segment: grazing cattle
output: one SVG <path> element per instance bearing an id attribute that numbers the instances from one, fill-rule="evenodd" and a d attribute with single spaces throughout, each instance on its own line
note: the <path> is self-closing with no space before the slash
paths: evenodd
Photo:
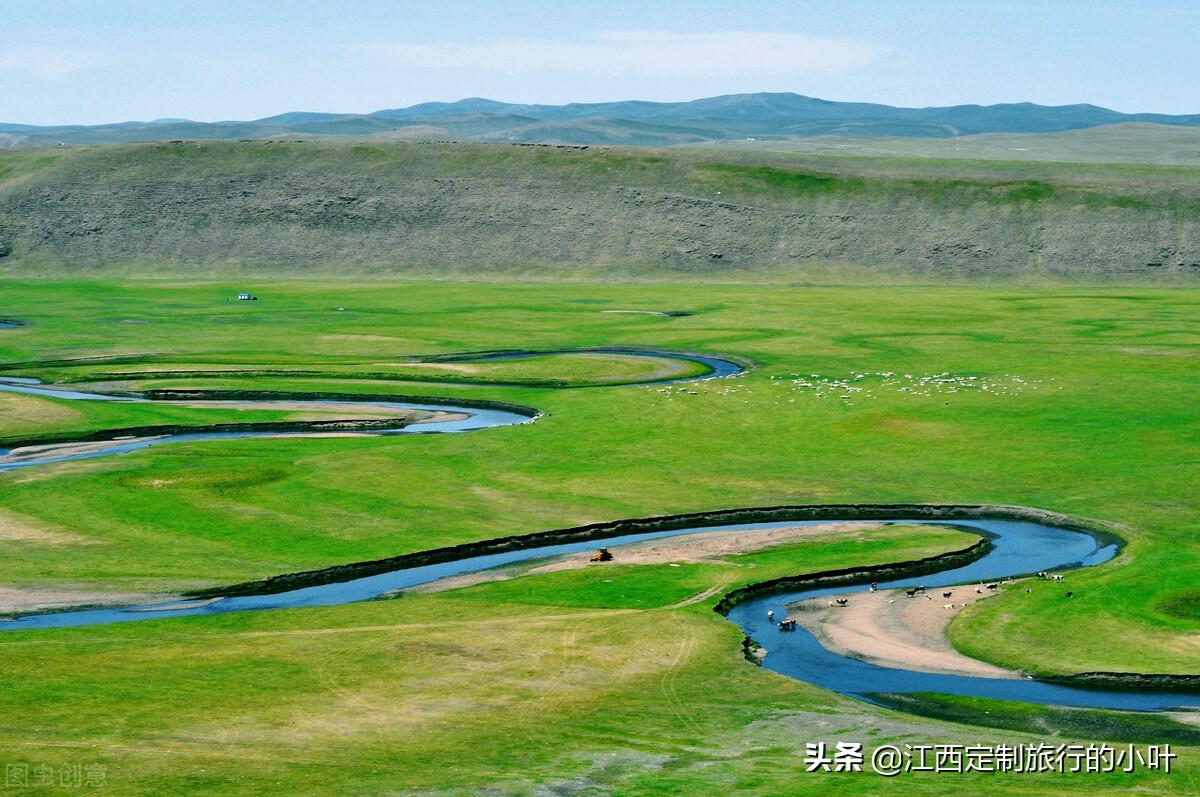
<path id="1" fill-rule="evenodd" d="M 773 620 L 775 614 L 773 610 L 769 610 L 767 613 L 768 621 Z"/>
<path id="2" fill-rule="evenodd" d="M 877 582 L 872 582 L 870 585 L 869 591 L 873 593 L 877 591 L 878 587 Z"/>
<path id="3" fill-rule="evenodd" d="M 1027 588 L 1029 587 L 1025 588 L 1025 593 L 1029 594 L 1030 592 L 1031 594 L 1031 588 Z"/>
<path id="4" fill-rule="evenodd" d="M 1060 575 L 1054 575 L 1053 577 L 1052 575 L 1052 580 L 1056 582 L 1060 582 L 1064 581 L 1064 576 Z"/>
<path id="5" fill-rule="evenodd" d="M 950 603 L 948 604 L 944 604 L 943 607 L 945 609 L 952 609 L 956 608 L 954 603 Z"/>
<path id="6" fill-rule="evenodd" d="M 1073 592 L 1072 591 L 1068 591 L 1066 594 L 1066 597 L 1069 598 L 1073 596 Z"/>
<path id="7" fill-rule="evenodd" d="M 1045 571 L 1040 571 L 1036 574 L 1038 579 L 1047 579 L 1049 574 Z"/>
<path id="8" fill-rule="evenodd" d="M 905 590 L 906 597 L 912 598 L 917 594 L 918 590 L 914 588 L 915 589 L 909 589 Z"/>
<path id="9" fill-rule="evenodd" d="M 986 585 L 986 589 L 991 590 L 997 590 L 999 585 L 996 583 L 991 583 Z"/>
<path id="10" fill-rule="evenodd" d="M 840 607 L 844 607 L 848 605 L 848 599 L 842 598 L 836 600 L 836 604 Z"/>
<path id="11" fill-rule="evenodd" d="M 952 597 L 953 592 L 951 591 L 946 591 L 942 593 L 943 598 L 948 598 Z"/>
<path id="12" fill-rule="evenodd" d="M 790 617 L 779 622 L 778 627 L 780 631 L 794 631 L 798 622 Z"/>

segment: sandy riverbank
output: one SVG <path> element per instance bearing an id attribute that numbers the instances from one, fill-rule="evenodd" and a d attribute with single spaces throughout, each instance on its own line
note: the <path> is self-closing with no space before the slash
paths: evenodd
<path id="1" fill-rule="evenodd" d="M 18 614 L 51 610 L 58 610 L 83 606 L 125 606 L 142 603 L 166 601 L 173 599 L 171 595 L 158 594 L 124 593 L 77 590 L 33 588 L 0 587 L 0 614 Z"/>
<path id="2" fill-rule="evenodd" d="M 812 526 L 793 526 L 762 530 L 733 530 L 663 539 L 610 547 L 616 564 L 660 564 L 711 561 L 729 556 L 781 545 L 824 534 L 841 533 L 877 527 L 877 522 L 836 522 Z M 556 558 L 532 568 L 502 568 L 457 576 L 413 588 L 413 592 L 436 592 L 493 581 L 507 580 L 518 576 L 582 568 L 590 564 L 592 550 Z M 597 548 L 604 546 L 602 539 L 595 544 Z"/>
<path id="3" fill-rule="evenodd" d="M 928 672 L 994 678 L 1021 678 L 1020 674 L 963 655 L 952 647 L 946 637 L 946 628 L 964 606 L 988 596 L 976 593 L 974 585 L 933 589 L 910 599 L 903 590 L 855 593 L 810 599 L 789 605 L 789 615 L 811 632 L 827 649 L 883 666 Z M 839 597 L 849 601 L 846 607 L 828 605 Z M 943 592 L 952 592 L 951 598 L 943 597 Z"/>
<path id="4" fill-rule="evenodd" d="M 163 435 L 149 437 L 129 437 L 116 440 L 46 444 L 18 447 L 0 458 L 0 465 L 16 463 L 37 459 L 56 457 L 71 457 L 103 451 L 118 445 L 138 443 L 164 438 Z"/>
<path id="5" fill-rule="evenodd" d="M 247 411 L 258 411 L 262 410 L 304 413 L 343 414 L 347 417 L 367 416 L 372 417 L 401 417 L 424 413 L 424 410 L 414 410 L 403 407 L 390 407 L 360 402 L 349 402 L 310 400 L 282 400 L 196 400 L 161 402 L 156 403 L 173 407 L 178 406 L 193 408 Z"/>

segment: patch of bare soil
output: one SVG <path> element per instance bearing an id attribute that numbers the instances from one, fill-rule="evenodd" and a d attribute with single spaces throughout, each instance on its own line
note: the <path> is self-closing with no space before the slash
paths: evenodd
<path id="1" fill-rule="evenodd" d="M 933 589 L 910 599 L 903 590 L 894 590 L 821 597 L 798 602 L 789 606 L 789 615 L 811 632 L 829 650 L 880 665 L 925 672 L 995 678 L 1020 678 L 1020 674 L 962 655 L 951 646 L 946 636 L 946 628 L 962 607 L 988 596 L 977 593 L 974 585 Z M 829 605 L 839 598 L 847 599 L 848 606 Z M 951 597 L 943 597 L 944 592 L 951 592 Z"/>
<path id="2" fill-rule="evenodd" d="M 426 417 L 417 418 L 413 423 L 429 423 L 464 420 L 470 417 L 468 413 L 441 411 L 436 412 L 427 413 Z"/>
<path id="3" fill-rule="evenodd" d="M 1176 721 L 1191 725 L 1200 726 L 1200 711 L 1192 710 L 1179 710 L 1181 711 L 1166 712 L 1164 715 Z"/>

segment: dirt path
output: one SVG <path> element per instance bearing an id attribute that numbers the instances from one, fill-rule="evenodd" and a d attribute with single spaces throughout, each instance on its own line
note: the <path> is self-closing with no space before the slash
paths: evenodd
<path id="1" fill-rule="evenodd" d="M 662 607 L 667 610 L 671 610 L 693 605 L 714 596 L 728 588 L 728 582 L 717 585 L 670 605 Z"/>
<path id="2" fill-rule="evenodd" d="M 910 599 L 903 590 L 850 594 L 810 599 L 789 605 L 789 615 L 814 634 L 825 647 L 835 652 L 884 666 L 936 673 L 996 678 L 1020 678 L 1020 674 L 965 656 L 954 649 L 947 640 L 946 630 L 950 622 L 965 605 L 987 596 L 976 593 L 974 585 L 934 589 Z M 848 599 L 847 607 L 828 606 L 838 598 Z M 951 598 L 943 598 L 943 592 L 952 592 Z"/>

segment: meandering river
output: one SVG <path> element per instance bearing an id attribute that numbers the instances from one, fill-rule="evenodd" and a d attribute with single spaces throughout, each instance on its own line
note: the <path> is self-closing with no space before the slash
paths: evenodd
<path id="1" fill-rule="evenodd" d="M 1078 688 L 1033 680 L 995 679 L 925 673 L 878 666 L 828 651 L 806 629 L 783 633 L 767 616 L 768 610 L 785 617 L 787 605 L 809 597 L 867 589 L 840 586 L 773 594 L 748 600 L 732 608 L 727 617 L 769 650 L 764 667 L 825 688 L 869 700 L 874 693 L 933 692 L 1063 705 L 1141 710 L 1200 705 L 1200 694 L 1157 690 L 1114 690 Z M 336 605 L 372 599 L 440 579 L 535 559 L 595 549 L 598 541 L 592 539 L 520 548 L 397 569 L 358 578 L 262 594 L 36 614 L 0 622 L 0 630 L 11 631 L 71 627 L 242 611 Z M 1083 530 L 1000 518 L 955 519 L 953 525 L 989 538 L 994 547 L 973 563 L 929 575 L 880 583 L 880 590 L 923 585 L 937 587 L 994 580 L 1038 571 L 1095 565 L 1113 558 L 1117 549 Z M 442 433 L 471 431 L 531 422 L 537 414 L 479 407 L 370 400 L 335 400 L 361 409 L 412 410 L 454 413 L 463 417 L 367 432 L 371 434 Z M 306 433 L 258 429 L 240 432 L 189 431 L 136 440 L 104 439 L 84 452 L 50 448 L 12 461 L 13 451 L 0 449 L 0 470 L 116 454 L 165 443 Z M 815 525 L 847 519 L 842 515 L 836 518 L 700 526 L 606 537 L 603 544 L 612 547 L 649 540 L 733 530 L 751 531 L 789 526 Z M 657 381 L 661 383 L 737 376 L 744 366 L 723 358 L 647 350 L 610 348 L 589 350 L 632 356 L 672 357 L 698 363 L 706 369 L 702 375 Z M 0 390 L 69 400 L 147 402 L 147 397 L 82 392 L 43 385 L 32 379 L 0 378 Z M 884 522 L 946 524 L 945 520 L 915 519 L 899 515 Z M 486 359 L 529 357 L 544 353 L 523 352 L 486 355 Z"/>

